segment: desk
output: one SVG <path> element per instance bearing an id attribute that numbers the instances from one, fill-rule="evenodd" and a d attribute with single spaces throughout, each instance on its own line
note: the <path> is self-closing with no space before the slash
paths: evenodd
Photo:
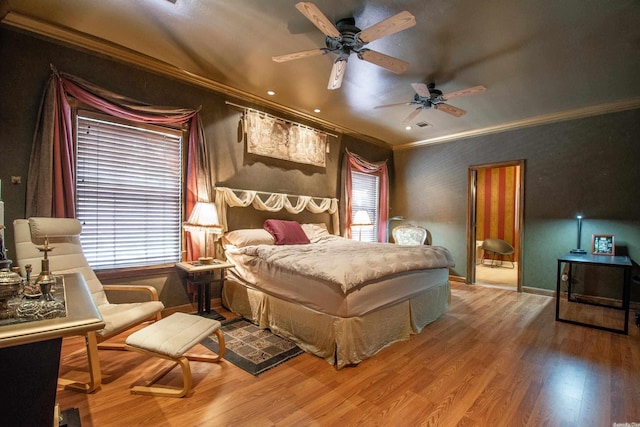
<path id="1" fill-rule="evenodd" d="M 226 269 L 235 266 L 227 261 L 215 260 L 212 264 L 201 264 L 196 261 L 192 262 L 179 262 L 176 267 L 186 272 L 190 277 L 188 283 L 197 286 L 198 313 L 211 313 L 211 283 L 217 283 L 224 284 L 226 277 Z M 219 273 L 219 278 L 215 280 L 214 274 L 217 270 Z"/>
<path id="2" fill-rule="evenodd" d="M 0 399 L 3 409 L 0 417 L 4 425 L 29 425 L 50 426 L 54 424 L 55 401 L 62 337 L 85 334 L 90 331 L 102 329 L 105 324 L 96 307 L 84 278 L 79 274 L 64 275 L 64 283 L 66 295 L 67 316 L 51 319 L 0 326 L 0 373 L 3 385 L 0 389 Z"/>
<path id="3" fill-rule="evenodd" d="M 586 255 L 568 254 L 557 259 L 556 315 L 556 321 L 560 321 L 628 335 L 631 274 L 632 264 L 628 256 L 612 256 L 584 254 Z M 622 269 L 622 289 L 620 297 L 620 306 L 603 304 L 572 299 L 572 271 L 571 266 L 574 264 L 583 265 L 601 268 L 607 268 Z M 600 314 L 595 316 L 591 314 L 587 316 L 580 314 L 580 310 L 575 308 L 578 304 L 588 304 L 599 307 Z M 563 292 L 562 263 L 569 265 L 565 292 Z M 621 327 L 613 327 L 614 322 L 625 322 Z M 562 296 L 566 292 L 566 302 Z M 596 324 L 596 320 L 600 320 L 600 324 Z"/>

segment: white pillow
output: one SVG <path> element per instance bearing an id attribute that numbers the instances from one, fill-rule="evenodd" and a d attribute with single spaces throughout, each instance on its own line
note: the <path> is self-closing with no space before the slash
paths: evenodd
<path id="1" fill-rule="evenodd" d="M 239 247 L 264 244 L 269 245 L 275 244 L 275 239 L 270 233 L 263 229 L 239 229 L 227 233 L 223 236 L 222 241 L 224 245 L 228 244 Z"/>
<path id="2" fill-rule="evenodd" d="M 325 236 L 329 236 L 330 234 L 328 231 L 326 224 L 322 223 L 311 223 L 309 224 L 301 224 L 302 229 L 310 240 L 320 237 Z"/>

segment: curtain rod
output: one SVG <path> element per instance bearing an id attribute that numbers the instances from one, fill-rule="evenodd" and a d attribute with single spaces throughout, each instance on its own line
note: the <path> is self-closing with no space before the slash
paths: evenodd
<path id="1" fill-rule="evenodd" d="M 290 121 L 270 114 L 250 107 L 240 105 L 229 101 L 225 101 L 226 104 L 243 110 L 244 111 L 250 110 L 267 115 L 267 116 L 292 124 L 314 130 L 315 131 L 338 139 L 338 135 L 322 130 L 317 129 L 307 125 L 297 122 Z"/>
<path id="2" fill-rule="evenodd" d="M 258 194 L 267 195 L 271 195 L 275 194 L 282 195 L 289 197 L 303 197 L 300 195 L 294 195 L 283 193 L 274 192 L 258 191 L 254 190 L 238 189 L 220 186 L 214 186 L 217 188 L 227 188 L 232 191 L 237 192 L 242 192 L 253 191 Z M 333 197 L 310 196 L 313 199 L 333 199 L 338 200 L 337 198 Z"/>

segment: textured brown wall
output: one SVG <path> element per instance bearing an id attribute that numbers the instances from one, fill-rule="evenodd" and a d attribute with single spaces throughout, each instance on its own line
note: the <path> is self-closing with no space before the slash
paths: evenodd
<path id="1" fill-rule="evenodd" d="M 334 197 L 339 195 L 340 166 L 345 147 L 374 161 L 392 157 L 391 150 L 372 145 L 347 135 L 329 138 L 330 146 L 326 169 L 264 157 L 246 155 L 244 145 L 237 142 L 237 128 L 240 112 L 226 105 L 226 101 L 257 108 L 277 116 L 297 122 L 303 121 L 246 102 L 241 99 L 232 99 L 202 88 L 180 82 L 118 62 L 9 29 L 0 27 L 0 165 L 0 178 L 2 182 L 2 196 L 5 203 L 5 222 L 10 225 L 12 220 L 25 216 L 25 192 L 32 137 L 35 128 L 41 96 L 51 72 L 50 63 L 60 71 L 75 75 L 117 93 L 152 104 L 194 108 L 201 107 L 201 117 L 205 131 L 213 171 L 212 182 L 234 188 Z M 159 287 L 165 287 L 163 294 L 167 305 L 182 303 L 185 297 L 170 283 L 161 283 Z M 11 175 L 22 176 L 22 185 L 9 184 Z M 7 232 L 7 245 L 12 252 L 12 232 L 10 226 Z M 319 127 L 312 123 L 302 122 L 312 127 Z"/>

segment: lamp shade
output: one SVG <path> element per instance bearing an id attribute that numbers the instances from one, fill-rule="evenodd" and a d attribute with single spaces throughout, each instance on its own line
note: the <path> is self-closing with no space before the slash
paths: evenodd
<path id="1" fill-rule="evenodd" d="M 186 229 L 190 228 L 195 229 L 206 229 L 213 233 L 222 233 L 222 227 L 219 223 L 219 220 L 216 208 L 214 203 L 206 202 L 197 202 L 194 207 L 188 220 L 184 225 Z"/>
<path id="2" fill-rule="evenodd" d="M 197 231 L 204 231 L 204 250 L 203 255 L 197 260 L 202 264 L 213 264 L 213 257 L 207 256 L 207 242 L 209 239 L 209 234 L 222 234 L 223 228 L 219 223 L 216 207 L 214 203 L 206 202 L 197 202 L 194 207 L 187 221 L 183 225 L 185 230 L 190 232 Z"/>
<path id="3" fill-rule="evenodd" d="M 368 212 L 364 210 L 361 210 L 356 212 L 353 219 L 352 226 L 368 226 L 373 225 L 373 224 L 369 216 Z"/>

